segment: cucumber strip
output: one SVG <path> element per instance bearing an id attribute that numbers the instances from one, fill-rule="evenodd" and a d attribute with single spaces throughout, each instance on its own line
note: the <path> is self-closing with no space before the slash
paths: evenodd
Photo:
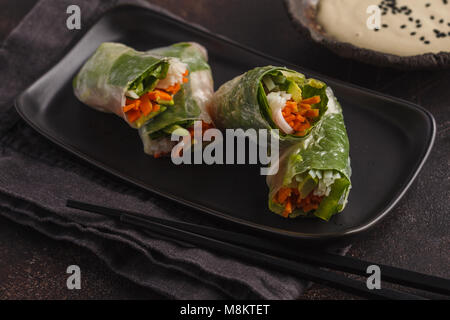
<path id="1" fill-rule="evenodd" d="M 263 81 L 265 85 L 268 90 L 268 91 L 272 91 L 276 86 L 272 79 L 270 75 L 268 75 L 263 78 Z"/>
<path id="2" fill-rule="evenodd" d="M 170 134 L 174 134 L 178 136 L 186 136 L 190 135 L 189 131 L 179 125 L 175 124 L 167 127 L 163 129 L 162 130 L 166 133 Z"/>

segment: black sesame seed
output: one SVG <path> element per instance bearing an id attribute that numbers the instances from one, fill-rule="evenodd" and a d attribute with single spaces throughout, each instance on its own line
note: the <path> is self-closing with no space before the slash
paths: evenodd
<path id="1" fill-rule="evenodd" d="M 414 20 L 411 16 L 408 20 L 412 22 Z M 450 24 L 450 23 L 449 22 L 449 24 Z"/>
<path id="2" fill-rule="evenodd" d="M 403 29 L 407 27 L 406 25 L 401 25 L 400 28 Z"/>
<path id="3" fill-rule="evenodd" d="M 423 36 L 419 39 L 422 41 L 426 40 L 425 39 L 425 37 Z"/>
<path id="4" fill-rule="evenodd" d="M 428 3 L 424 6 L 426 7 L 430 7 L 431 5 L 432 4 Z"/>
<path id="5" fill-rule="evenodd" d="M 431 17 L 430 15 L 430 19 L 433 20 L 436 18 L 432 15 Z"/>
<path id="6" fill-rule="evenodd" d="M 410 35 L 412 36 L 416 35 L 416 32 L 411 32 Z"/>
<path id="7" fill-rule="evenodd" d="M 428 45 L 429 43 L 430 45 L 430 41 L 425 41 L 424 43 Z"/>
<path id="8" fill-rule="evenodd" d="M 383 24 L 382 27 L 384 28 L 388 28 L 388 25 L 387 24 Z"/>
<path id="9" fill-rule="evenodd" d="M 439 22 L 441 25 L 444 21 L 444 19 L 440 19 Z"/>

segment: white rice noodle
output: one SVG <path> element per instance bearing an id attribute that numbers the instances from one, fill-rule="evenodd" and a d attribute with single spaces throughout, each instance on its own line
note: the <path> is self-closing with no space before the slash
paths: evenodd
<path id="1" fill-rule="evenodd" d="M 292 134 L 294 131 L 291 126 L 287 123 L 282 114 L 282 110 L 283 110 L 285 106 L 287 101 L 291 99 L 291 94 L 289 94 L 284 91 L 280 91 L 278 92 L 272 92 L 267 95 L 268 103 L 271 110 L 273 120 L 280 129 L 286 134 Z"/>
<path id="2" fill-rule="evenodd" d="M 176 84 L 177 83 L 182 83 L 183 79 L 183 75 L 186 71 L 187 69 L 187 65 L 176 58 L 169 58 L 169 66 L 166 78 L 165 78 L 161 80 L 157 83 L 156 88 L 161 89 L 166 89 Z"/>
<path id="3" fill-rule="evenodd" d="M 310 170 L 309 173 L 313 178 L 318 178 L 319 182 L 313 193 L 316 196 L 328 196 L 331 190 L 331 187 L 335 181 L 336 180 L 341 178 L 341 177 L 340 173 L 329 170 L 321 171 L 323 170 Z"/>

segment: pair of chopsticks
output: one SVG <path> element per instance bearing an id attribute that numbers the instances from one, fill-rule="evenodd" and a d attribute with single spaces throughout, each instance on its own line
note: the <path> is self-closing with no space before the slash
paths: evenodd
<path id="1" fill-rule="evenodd" d="M 276 245 L 272 242 L 245 234 L 228 231 L 200 225 L 151 217 L 142 214 L 95 205 L 72 200 L 68 200 L 65 206 L 77 209 L 115 218 L 123 222 L 175 240 L 186 242 L 207 249 L 236 257 L 308 280 L 367 298 L 378 299 L 393 299 L 397 300 L 426 299 L 423 297 L 393 289 L 384 288 L 378 289 L 368 289 L 365 281 L 360 281 L 332 271 L 333 270 L 364 276 L 368 276 L 366 272 L 367 266 L 376 264 L 370 262 L 349 257 L 306 249 L 300 249 L 294 250 Z M 389 282 L 441 294 L 450 295 L 450 280 L 376 263 L 380 268 L 382 282 Z M 325 270 L 318 267 L 324 267 L 332 270 Z"/>

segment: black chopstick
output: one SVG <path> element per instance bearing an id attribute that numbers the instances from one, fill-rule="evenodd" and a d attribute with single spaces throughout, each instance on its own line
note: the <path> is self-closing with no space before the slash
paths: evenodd
<path id="1" fill-rule="evenodd" d="M 390 289 L 385 289 L 369 290 L 364 282 L 351 279 L 343 275 L 337 274 L 330 271 L 325 271 L 309 265 L 278 257 L 262 252 L 253 250 L 245 247 L 241 244 L 237 245 L 198 233 L 184 230 L 167 224 L 181 224 L 178 222 L 155 218 L 150 218 L 138 213 L 131 213 L 120 210 L 98 206 L 71 200 L 67 200 L 67 206 L 69 207 L 97 213 L 118 218 L 122 221 L 132 225 L 141 227 L 161 235 L 168 236 L 174 239 L 187 242 L 207 249 L 211 249 L 217 251 L 253 262 L 271 267 L 275 269 L 289 273 L 311 281 L 370 298 L 385 299 L 423 299 L 422 297 Z M 220 234 L 222 230 L 205 227 L 201 227 Z M 193 224 L 186 224 L 190 227 Z M 185 222 L 180 225 L 185 226 Z"/>
<path id="2" fill-rule="evenodd" d="M 240 246 L 244 245 L 255 250 L 283 257 L 340 271 L 356 274 L 362 276 L 367 276 L 366 270 L 368 266 L 373 265 L 379 266 L 382 273 L 382 279 L 385 281 L 436 293 L 450 295 L 450 280 L 403 269 L 357 259 L 351 257 L 338 255 L 304 248 L 293 250 L 275 245 L 270 241 L 260 238 L 253 237 L 246 234 L 233 232 L 184 222 L 180 222 L 156 218 L 141 214 L 127 211 L 93 205 L 72 200 L 68 200 L 66 206 L 92 212 L 114 216 L 120 218 L 124 215 L 138 218 L 166 225 L 226 242 L 229 242 Z"/>

